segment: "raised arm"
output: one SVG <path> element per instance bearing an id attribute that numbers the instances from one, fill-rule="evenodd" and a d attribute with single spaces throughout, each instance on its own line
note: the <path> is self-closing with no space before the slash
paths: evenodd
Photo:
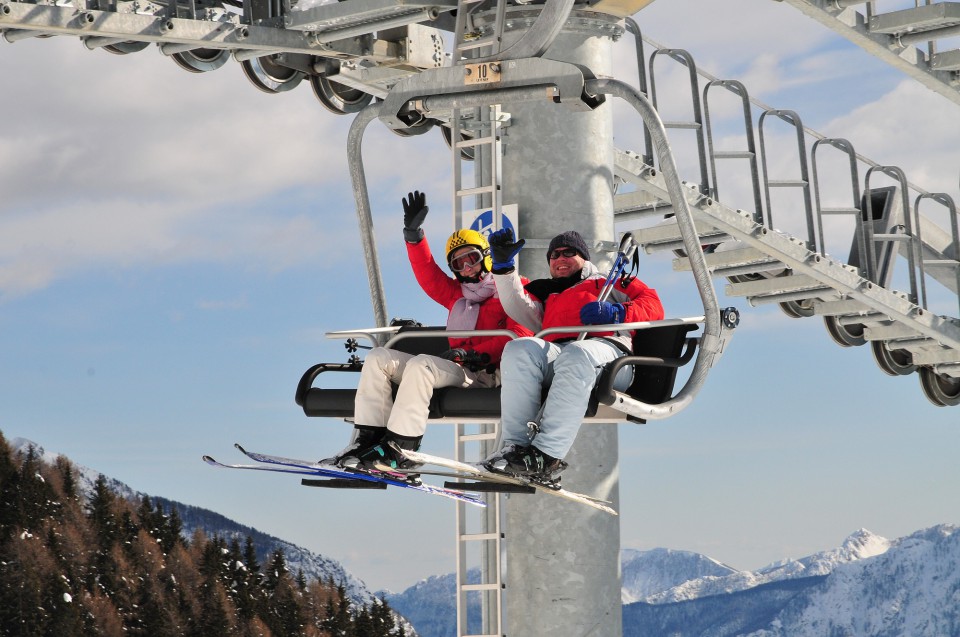
<path id="1" fill-rule="evenodd" d="M 513 232 L 510 228 L 497 231 L 491 234 L 489 240 L 493 263 L 492 271 L 501 303 L 508 316 L 521 325 L 535 332 L 541 330 L 543 317 L 543 305 L 525 291 L 523 282 L 515 270 L 515 258 L 525 243 L 524 239 L 514 240 Z"/>

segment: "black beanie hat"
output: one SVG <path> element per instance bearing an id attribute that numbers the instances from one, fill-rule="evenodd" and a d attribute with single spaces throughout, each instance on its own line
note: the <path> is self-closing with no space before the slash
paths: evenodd
<path id="1" fill-rule="evenodd" d="M 561 247 L 567 247 L 575 249 L 585 260 L 589 261 L 590 257 L 589 250 L 586 243 L 582 237 L 577 231 L 571 230 L 562 233 L 554 237 L 550 242 L 547 252 L 547 261 L 556 248 Z"/>

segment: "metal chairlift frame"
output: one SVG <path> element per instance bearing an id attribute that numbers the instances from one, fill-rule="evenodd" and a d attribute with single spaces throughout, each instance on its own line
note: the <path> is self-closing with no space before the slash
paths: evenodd
<path id="1" fill-rule="evenodd" d="M 419 122 L 427 112 L 438 117 L 443 109 L 531 100 L 549 99 L 577 110 L 587 110 L 602 102 L 605 94 L 621 98 L 637 111 L 649 132 L 668 188 L 682 236 L 683 246 L 690 259 L 693 274 L 704 309 L 704 330 L 693 369 L 683 388 L 671 400 L 659 405 L 647 405 L 624 396 L 617 396 L 617 405 L 625 413 L 644 420 L 665 418 L 675 414 L 690 404 L 702 386 L 710 369 L 721 354 L 739 318 L 736 312 L 721 312 L 684 188 L 672 154 L 664 125 L 651 102 L 637 89 L 619 80 L 587 78 L 584 71 L 573 65 L 541 59 L 517 60 L 519 81 L 500 89 L 462 90 L 463 67 L 455 67 L 426 71 L 400 82 L 394 89 L 399 98 L 367 106 L 355 118 L 348 135 L 348 156 L 375 317 L 378 327 L 386 326 L 386 302 L 373 233 L 373 225 L 361 149 L 363 130 L 377 117 L 391 126 L 403 121 L 402 116 Z M 546 70 L 561 70 L 561 77 L 540 76 L 536 84 L 523 86 L 522 63 Z M 456 85 L 457 72 L 461 80 L 454 94 L 447 87 Z M 579 89 L 574 86 L 576 76 L 580 76 Z M 438 81 L 431 86 L 430 77 Z"/>

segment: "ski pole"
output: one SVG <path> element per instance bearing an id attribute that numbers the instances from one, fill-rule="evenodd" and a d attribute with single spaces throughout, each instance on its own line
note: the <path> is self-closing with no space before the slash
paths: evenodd
<path id="1" fill-rule="evenodd" d="M 603 302 L 608 298 L 612 290 L 616 280 L 620 278 L 627 267 L 633 258 L 638 247 L 637 243 L 634 239 L 632 233 L 626 232 L 621 239 L 616 258 L 606 279 L 603 287 L 597 299 L 597 302 Z M 588 333 L 582 331 L 575 340 L 579 341 L 585 339 Z"/>

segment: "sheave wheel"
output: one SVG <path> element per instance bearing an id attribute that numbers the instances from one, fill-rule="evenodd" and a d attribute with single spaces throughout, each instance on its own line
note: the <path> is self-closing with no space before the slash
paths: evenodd
<path id="1" fill-rule="evenodd" d="M 938 374 L 931 368 L 925 367 L 919 369 L 919 376 L 922 390 L 930 402 L 937 406 L 955 406 L 960 405 L 960 379 Z"/>
<path id="2" fill-rule="evenodd" d="M 290 90 L 298 86 L 304 77 L 303 73 L 294 69 L 278 64 L 272 55 L 242 61 L 241 66 L 245 75 L 252 84 L 260 90 L 270 94 L 274 94 Z"/>
<path id="3" fill-rule="evenodd" d="M 916 370 L 916 366 L 912 364 L 910 354 L 903 350 L 889 350 L 883 342 L 874 340 L 871 344 L 875 360 L 880 369 L 891 376 L 908 375 Z"/>
<path id="4" fill-rule="evenodd" d="M 401 137 L 410 137 L 424 134 L 433 128 L 437 121 L 433 119 L 426 119 L 417 125 L 406 128 L 400 129 L 389 128 L 393 133 Z"/>
<path id="5" fill-rule="evenodd" d="M 230 51 L 226 49 L 210 49 L 203 48 L 172 54 L 171 57 L 178 66 L 192 73 L 199 73 L 211 71 L 218 69 L 224 65 L 230 58 Z"/>
<path id="6" fill-rule="evenodd" d="M 372 101 L 372 95 L 331 80 L 324 75 L 310 76 L 310 82 L 316 97 L 326 109 L 336 114 L 347 114 L 359 112 Z"/>
<path id="7" fill-rule="evenodd" d="M 781 310 L 786 314 L 792 318 L 800 318 L 814 316 L 814 311 L 812 305 L 812 301 L 808 300 L 802 301 L 788 301 L 779 303 Z"/>
<path id="8" fill-rule="evenodd" d="M 844 325 L 839 322 L 838 317 L 832 316 L 823 316 L 824 322 L 827 331 L 836 343 L 844 347 L 862 346 L 866 341 L 864 337 L 864 326 L 861 324 Z"/>
<path id="9" fill-rule="evenodd" d="M 124 55 L 141 51 L 145 49 L 151 43 L 147 42 L 127 41 L 101 47 L 105 50 L 116 55 Z"/>

